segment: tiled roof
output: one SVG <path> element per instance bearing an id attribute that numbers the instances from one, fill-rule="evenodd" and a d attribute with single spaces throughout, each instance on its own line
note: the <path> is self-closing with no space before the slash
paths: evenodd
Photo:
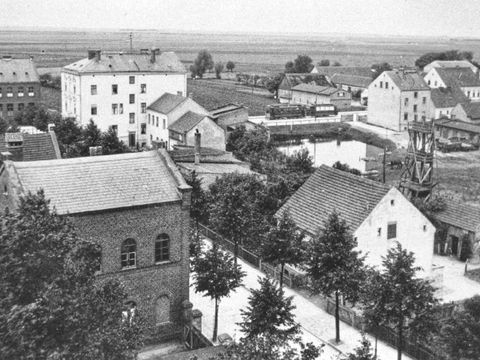
<path id="1" fill-rule="evenodd" d="M 463 87 L 480 86 L 480 80 L 476 74 L 469 68 L 435 68 L 439 76 L 445 84 L 446 86 L 453 87 Z"/>
<path id="2" fill-rule="evenodd" d="M 51 199 L 51 205 L 55 207 L 59 214 L 72 214 L 162 203 L 180 200 L 180 195 L 177 189 L 177 178 L 171 169 L 175 167 L 165 150 L 156 151 L 110 155 L 32 162 L 5 162 L 8 169 L 14 167 L 10 173 L 16 173 L 24 193 L 29 191 L 35 192 L 43 188 L 46 198 Z"/>
<path id="3" fill-rule="evenodd" d="M 392 80 L 401 91 L 424 90 L 431 90 L 420 74 L 410 71 L 393 70 L 391 71 L 386 71 L 386 73 Z"/>
<path id="4" fill-rule="evenodd" d="M 313 84 L 321 86 L 332 86 L 332 83 L 327 79 L 325 75 L 308 73 L 287 73 L 280 84 L 279 89 L 285 90 L 289 90 L 293 87 L 297 85 L 302 83 L 306 83 Z"/>
<path id="5" fill-rule="evenodd" d="M 10 59 L 0 58 L 0 83 L 18 83 L 35 82 L 39 82 L 39 76 L 35 65 L 33 61 L 29 59 Z"/>
<path id="6" fill-rule="evenodd" d="M 468 103 L 463 103 L 459 105 L 463 107 L 463 108 L 467 115 L 467 116 L 473 120 L 479 120 L 480 118 L 480 102 L 466 102 Z"/>
<path id="7" fill-rule="evenodd" d="M 335 74 L 351 75 L 353 76 L 368 77 L 372 80 L 372 71 L 370 67 L 359 67 L 337 66 L 321 66 L 317 65 L 316 68 L 318 74 L 322 74 L 331 77 Z"/>
<path id="8" fill-rule="evenodd" d="M 165 93 L 152 103 L 152 104 L 148 106 L 148 109 L 167 115 L 178 106 L 182 103 L 187 100 L 187 98 L 179 95 L 175 95 L 170 93 Z"/>
<path id="9" fill-rule="evenodd" d="M 224 106 L 219 107 L 210 111 L 213 117 L 226 113 L 233 111 L 240 110 L 244 109 L 247 110 L 243 105 L 239 105 L 235 104 L 231 103 L 233 104 L 228 104 Z"/>
<path id="10" fill-rule="evenodd" d="M 151 63 L 151 55 L 147 54 L 101 54 L 99 61 L 95 58 L 90 59 L 86 58 L 66 66 L 62 69 L 80 73 L 103 73 L 126 72 L 159 72 L 186 73 L 186 69 L 174 52 L 164 52 L 156 56 L 155 62 Z"/>
<path id="11" fill-rule="evenodd" d="M 300 228 L 314 235 L 323 225 L 333 211 L 337 211 L 350 227 L 351 232 L 355 231 L 389 190 L 389 187 L 381 183 L 326 166 L 322 165 L 295 193 L 277 213 L 279 215 L 288 208 L 293 219 Z"/>
<path id="12" fill-rule="evenodd" d="M 448 119 L 440 119 L 436 121 L 435 122 L 435 126 L 436 125 L 448 128 L 470 132 L 480 134 L 480 122 L 479 124 L 475 124 L 459 121 Z"/>
<path id="13" fill-rule="evenodd" d="M 438 220 L 443 222 L 469 231 L 476 232 L 480 232 L 480 207 L 476 207 L 465 204 L 458 203 L 452 202 L 448 202 L 445 210 L 434 214 L 434 217 Z"/>
<path id="14" fill-rule="evenodd" d="M 191 111 L 189 111 L 183 115 L 177 120 L 173 124 L 169 125 L 168 129 L 175 132 L 179 133 L 183 133 L 189 131 L 201 121 L 206 117 L 211 118 L 203 114 L 199 114 Z"/>
<path id="15" fill-rule="evenodd" d="M 371 76 L 365 77 L 366 76 L 361 76 L 335 73 L 331 78 L 331 81 L 336 84 L 341 84 L 353 86 L 357 87 L 368 88 L 368 87 L 373 80 Z"/>
<path id="16" fill-rule="evenodd" d="M 445 88 L 435 88 L 431 89 L 431 98 L 435 108 L 448 108 L 453 107 L 460 103 L 468 102 L 469 101 L 465 94 L 457 87 L 449 87 Z"/>
<path id="17" fill-rule="evenodd" d="M 449 60 L 451 61 L 445 60 L 436 60 L 426 66 L 437 68 L 470 68 L 472 69 L 476 67 L 473 64 L 466 60 Z"/>
<path id="18" fill-rule="evenodd" d="M 329 96 L 339 91 L 339 89 L 334 87 L 326 86 L 322 86 L 306 84 L 302 83 L 292 88 L 292 91 L 304 92 L 316 94 L 321 95 Z"/>
<path id="19" fill-rule="evenodd" d="M 8 152 L 12 153 L 12 157 L 10 159 L 14 161 L 32 161 L 47 160 L 60 159 L 61 157 L 56 136 L 52 131 L 47 133 L 30 134 L 26 133 L 7 133 L 2 136 L 0 134 L 0 152 Z M 21 152 L 19 147 L 11 148 L 7 146 L 7 141 L 19 142 L 23 141 Z"/>

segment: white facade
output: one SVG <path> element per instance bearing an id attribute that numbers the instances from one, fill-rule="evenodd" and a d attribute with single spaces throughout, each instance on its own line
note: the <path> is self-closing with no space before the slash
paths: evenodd
<path id="1" fill-rule="evenodd" d="M 386 255 L 388 250 L 396 245 L 397 241 L 404 248 L 414 253 L 416 265 L 422 267 L 426 275 L 431 272 L 433 255 L 435 227 L 431 223 L 416 207 L 407 200 L 399 190 L 392 188 L 374 208 L 368 216 L 353 234 L 357 239 L 359 249 L 363 254 L 367 254 L 366 262 L 371 265 L 376 266 L 380 266 L 382 262 L 382 256 Z M 395 228 L 395 236 L 393 236 L 393 228 Z"/>
<path id="2" fill-rule="evenodd" d="M 425 81 L 430 88 L 439 88 L 441 87 L 446 88 L 447 86 L 438 73 L 436 68 L 432 68 L 424 77 Z M 480 86 L 460 86 L 460 88 L 467 98 L 473 101 L 480 101 Z"/>
<path id="3" fill-rule="evenodd" d="M 167 92 L 182 95 L 186 95 L 187 81 L 186 73 L 133 72 L 103 73 L 77 73 L 64 69 L 61 74 L 62 90 L 62 116 L 67 117 L 75 117 L 81 126 L 85 126 L 92 119 L 102 131 L 107 131 L 111 126 L 116 127 L 119 139 L 131 146 L 147 144 L 147 113 L 146 108 L 161 95 Z"/>

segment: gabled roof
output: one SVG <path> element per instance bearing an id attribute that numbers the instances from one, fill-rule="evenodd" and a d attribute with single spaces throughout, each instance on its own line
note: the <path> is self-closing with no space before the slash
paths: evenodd
<path id="1" fill-rule="evenodd" d="M 333 211 L 337 211 L 350 227 L 352 232 L 356 230 L 391 188 L 381 183 L 326 166 L 322 165 L 294 194 L 276 214 L 279 215 L 288 208 L 293 219 L 300 228 L 314 235 L 323 225 Z"/>
<path id="2" fill-rule="evenodd" d="M 29 59 L 20 59 L 4 58 L 0 58 L 0 83 L 20 83 L 35 82 L 39 82 L 39 76 L 35 65 L 33 61 Z"/>
<path id="3" fill-rule="evenodd" d="M 178 106 L 188 99 L 187 98 L 179 95 L 175 95 L 170 93 L 165 93 L 146 108 L 166 115 L 167 115 Z"/>
<path id="4" fill-rule="evenodd" d="M 451 87 L 467 87 L 480 86 L 480 80 L 476 74 L 469 68 L 436 68 L 435 70 L 446 86 Z"/>
<path id="5" fill-rule="evenodd" d="M 450 108 L 455 106 L 460 103 L 464 103 L 469 101 L 465 94 L 457 87 L 449 87 L 445 88 L 435 88 L 431 89 L 431 98 L 435 108 Z"/>
<path id="6" fill-rule="evenodd" d="M 18 162 L 6 161 L 5 166 L 11 177 L 15 176 L 19 179 L 13 183 L 21 184 L 20 192 L 25 194 L 29 191 L 34 192 L 43 189 L 46 197 L 56 209 L 59 214 L 72 214 L 156 204 L 177 201 L 181 199 L 178 187 L 186 185 L 165 150 L 155 151 L 65 159 L 30 162 Z"/>
<path id="7" fill-rule="evenodd" d="M 173 124 L 169 125 L 168 129 L 175 132 L 180 133 L 188 132 L 206 117 L 212 119 L 208 116 L 203 114 L 199 114 L 191 111 L 189 111 L 183 115 L 177 120 Z M 215 126 L 219 126 L 216 123 Z"/>
<path id="8" fill-rule="evenodd" d="M 468 68 L 472 69 L 472 70 L 476 68 L 473 64 L 466 60 L 437 60 L 427 65 L 427 67 L 434 68 Z"/>
<path id="9" fill-rule="evenodd" d="M 331 78 L 331 81 L 336 84 L 340 84 L 358 87 L 364 88 L 368 88 L 368 87 L 373 80 L 371 76 L 365 77 L 366 76 L 361 76 L 335 73 Z"/>
<path id="10" fill-rule="evenodd" d="M 471 206 L 466 204 L 459 203 L 453 202 L 447 202 L 445 210 L 438 212 L 433 215 L 436 219 L 440 221 L 457 227 L 463 229 L 474 232 L 480 232 L 480 207 Z"/>
<path id="11" fill-rule="evenodd" d="M 311 93 L 321 95 L 329 96 L 339 91 L 344 91 L 342 90 L 334 87 L 313 85 L 302 83 L 292 88 L 292 91 L 295 91 Z"/>
<path id="12" fill-rule="evenodd" d="M 479 124 L 475 124 L 449 119 L 448 119 L 443 118 L 436 121 L 435 120 L 435 125 L 448 128 L 480 134 L 480 122 Z"/>
<path id="13" fill-rule="evenodd" d="M 368 78 L 372 79 L 372 71 L 370 67 L 359 67 L 337 66 L 321 66 L 317 65 L 316 68 L 318 74 L 322 74 L 331 77 L 335 74 L 341 74 L 351 76 L 370 77 Z"/>
<path id="14" fill-rule="evenodd" d="M 392 80 L 398 88 L 402 91 L 425 90 L 431 90 L 427 84 L 424 80 L 422 76 L 416 72 L 411 71 L 393 70 L 384 72 L 392 79 Z"/>
<path id="15" fill-rule="evenodd" d="M 459 104 L 464 110 L 467 115 L 467 117 L 473 120 L 480 120 L 480 102 L 465 102 L 467 103 L 463 103 Z"/>
<path id="16" fill-rule="evenodd" d="M 101 54 L 100 59 L 94 58 L 89 59 L 85 58 L 74 63 L 67 65 L 63 69 L 68 71 L 72 71 L 76 73 L 104 73 L 127 72 L 151 72 L 186 73 L 186 69 L 174 52 L 164 52 L 155 56 L 155 62 L 151 62 L 151 55 L 147 54 Z"/>
<path id="17" fill-rule="evenodd" d="M 10 152 L 12 155 L 11 160 L 16 161 L 30 161 L 47 160 L 60 159 L 61 156 L 56 136 L 54 132 L 50 132 L 46 133 L 31 134 L 25 133 L 12 133 L 0 134 L 0 152 Z M 21 147 L 15 147 L 13 148 L 8 146 L 8 141 L 13 142 L 22 142 Z"/>
<path id="18" fill-rule="evenodd" d="M 331 82 L 327 79 L 325 75 L 308 73 L 286 73 L 282 81 L 279 86 L 279 89 L 285 90 L 289 90 L 293 87 L 299 84 L 304 83 L 312 84 L 322 86 L 332 86 Z"/>

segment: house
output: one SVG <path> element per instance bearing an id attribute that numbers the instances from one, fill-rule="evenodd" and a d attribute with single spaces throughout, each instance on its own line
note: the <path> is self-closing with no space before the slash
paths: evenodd
<path id="1" fill-rule="evenodd" d="M 112 128 L 117 132 L 119 139 L 132 147 L 146 145 L 147 141 L 147 107 L 166 92 L 174 94 L 186 95 L 187 73 L 185 68 L 173 51 L 159 53 L 158 49 L 153 49 L 149 52 L 104 54 L 99 50 L 88 50 L 88 57 L 66 66 L 62 70 L 61 74 L 62 100 L 62 115 L 66 117 L 75 117 L 81 126 L 85 126 L 92 119 L 102 132 Z"/>
<path id="2" fill-rule="evenodd" d="M 439 119 L 443 117 L 450 118 L 453 109 L 457 104 L 469 102 L 469 100 L 459 87 L 441 87 L 437 88 L 431 88 L 431 98 L 430 119 Z"/>
<path id="3" fill-rule="evenodd" d="M 437 60 L 427 65 L 423 68 L 423 72 L 426 73 L 430 72 L 431 69 L 436 68 L 466 68 L 471 69 L 474 73 L 478 73 L 478 68 L 467 60 L 459 60 L 447 61 Z"/>
<path id="4" fill-rule="evenodd" d="M 368 87 L 373 80 L 371 75 L 369 76 L 362 76 L 346 74 L 336 73 L 331 77 L 331 80 L 335 86 L 349 92 L 354 93 L 360 93 L 368 88 Z"/>
<path id="5" fill-rule="evenodd" d="M 435 121 L 435 139 L 449 139 L 453 137 L 464 138 L 468 139 L 471 143 L 476 145 L 480 145 L 480 121 L 476 124 L 462 121 L 458 121 L 446 118 L 442 118 Z"/>
<path id="6" fill-rule="evenodd" d="M 351 105 L 352 94 L 347 91 L 335 87 L 312 85 L 304 83 L 297 85 L 291 89 L 292 96 L 291 103 L 296 104 L 312 105 L 313 104 L 330 104 L 335 105 L 337 109 L 341 110 L 349 108 Z"/>
<path id="7" fill-rule="evenodd" d="M 314 74 L 308 73 L 288 73 L 284 75 L 284 76 L 279 86 L 278 93 L 278 99 L 280 103 L 290 103 L 292 98 L 292 88 L 299 84 L 303 83 L 312 85 L 325 86 L 333 86 L 333 84 L 329 81 L 325 75 Z"/>
<path id="8" fill-rule="evenodd" d="M 451 114 L 451 118 L 455 120 L 472 123 L 480 124 L 480 102 L 467 102 L 465 103 L 459 103 L 452 109 Z"/>
<path id="9" fill-rule="evenodd" d="M 39 104 L 41 99 L 41 89 L 39 77 L 35 64 L 32 58 L 28 59 L 14 59 L 10 56 L 3 56 L 0 60 L 0 118 L 8 120 L 12 120 L 17 113 L 21 112 L 28 106 L 34 106 Z"/>
<path id="10" fill-rule="evenodd" d="M 368 121 L 369 123 L 397 131 L 402 131 L 407 130 L 408 121 L 426 121 L 431 112 L 430 107 L 431 99 L 430 88 L 421 76 L 417 72 L 402 70 L 393 70 L 391 71 L 386 71 L 379 75 L 368 87 Z"/>
<path id="11" fill-rule="evenodd" d="M 433 213 L 434 218 L 444 226 L 446 231 L 443 238 L 439 238 L 435 245 L 435 252 L 442 253 L 451 254 L 459 258 L 462 258 L 462 249 L 469 247 L 473 254 L 472 260 L 478 262 L 480 253 L 480 207 L 471 206 L 466 204 L 449 201 L 444 209 L 438 212 Z"/>
<path id="12" fill-rule="evenodd" d="M 248 110 L 245 106 L 231 103 L 220 107 L 219 107 L 210 111 L 212 117 L 218 125 L 220 125 L 227 133 L 237 126 L 244 125 L 248 123 Z"/>
<path id="13" fill-rule="evenodd" d="M 97 275 L 99 281 L 117 279 L 125 285 L 128 296 L 127 303 L 134 304 L 142 314 L 150 330 L 156 333 L 157 339 L 179 337 L 182 331 L 182 303 L 189 298 L 189 248 L 188 229 L 191 186 L 188 186 L 165 150 L 101 156 L 29 162 L 5 161 L 2 165 L 0 181 L 4 193 L 1 197 L 0 207 L 16 211 L 21 196 L 42 189 L 59 215 L 68 217 L 81 237 L 92 240 L 101 246 L 101 267 Z"/>
<path id="14" fill-rule="evenodd" d="M 480 80 L 476 72 L 473 71 L 469 68 L 463 67 L 465 68 L 433 68 L 426 74 L 424 78 L 429 87 L 434 88 L 447 88 L 447 87 L 460 89 L 466 96 L 466 97 L 472 101 L 480 101 Z"/>
<path id="15" fill-rule="evenodd" d="M 358 249 L 367 255 L 366 262 L 371 265 L 376 266 L 381 265 L 382 257 L 386 255 L 387 251 L 398 242 L 405 248 L 414 253 L 416 258 L 416 264 L 422 267 L 427 274 L 432 268 L 433 249 L 435 228 L 430 222 L 414 205 L 409 202 L 399 190 L 381 183 L 326 166 L 322 165 L 294 194 L 275 215 L 279 216 L 288 209 L 297 226 L 310 236 L 314 236 L 323 226 L 331 213 L 335 211 L 345 220 L 358 244 Z"/>
<path id="16" fill-rule="evenodd" d="M 55 133 L 52 131 L 45 133 L 36 133 L 32 134 L 19 132 L 15 133 L 10 133 L 0 134 L 0 153 L 3 159 L 6 159 L 16 161 L 34 161 L 60 159 L 61 157 L 59 147 Z"/>

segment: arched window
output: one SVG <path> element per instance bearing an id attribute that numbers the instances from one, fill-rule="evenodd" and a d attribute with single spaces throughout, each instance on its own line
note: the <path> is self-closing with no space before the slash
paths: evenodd
<path id="1" fill-rule="evenodd" d="M 170 259 L 170 239 L 168 235 L 163 233 L 163 234 L 158 235 L 156 240 L 155 243 L 155 261 L 156 263 L 160 262 L 167 261 Z"/>
<path id="2" fill-rule="evenodd" d="M 136 266 L 136 243 L 134 239 L 130 238 L 123 241 L 121 248 L 121 267 L 123 268 L 134 267 Z"/>
<path id="3" fill-rule="evenodd" d="M 157 325 L 165 323 L 170 321 L 170 300 L 168 296 L 164 295 L 161 295 L 157 300 L 155 304 L 155 320 Z"/>

